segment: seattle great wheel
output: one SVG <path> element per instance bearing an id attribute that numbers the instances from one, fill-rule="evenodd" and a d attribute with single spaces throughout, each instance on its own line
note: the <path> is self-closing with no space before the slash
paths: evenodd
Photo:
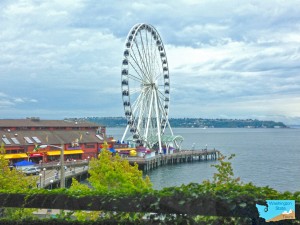
<path id="1" fill-rule="evenodd" d="M 121 90 L 125 116 L 127 120 L 127 126 L 122 139 L 123 142 L 128 132 L 131 134 L 131 141 L 138 146 L 142 146 L 158 150 L 161 154 L 165 139 L 165 133 L 168 131 L 169 136 L 173 136 L 173 132 L 170 126 L 168 118 L 170 99 L 170 82 L 168 62 L 164 46 L 161 38 L 158 32 L 152 25 L 142 23 L 134 25 L 130 30 L 126 39 L 123 55 L 121 74 Z"/>

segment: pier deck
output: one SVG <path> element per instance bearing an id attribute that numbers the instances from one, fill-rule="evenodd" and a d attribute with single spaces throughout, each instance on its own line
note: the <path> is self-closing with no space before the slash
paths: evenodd
<path id="1" fill-rule="evenodd" d="M 219 151 L 214 149 L 212 150 L 182 150 L 178 152 L 171 154 L 159 154 L 154 156 L 150 158 L 132 157 L 127 157 L 128 161 L 132 164 L 137 163 L 140 169 L 144 171 L 148 171 L 159 167 L 164 165 L 191 162 L 198 160 L 199 161 L 217 160 L 219 156 Z"/>

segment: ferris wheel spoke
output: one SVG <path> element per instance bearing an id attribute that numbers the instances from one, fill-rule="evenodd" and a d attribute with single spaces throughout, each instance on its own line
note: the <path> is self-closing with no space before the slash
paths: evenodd
<path id="1" fill-rule="evenodd" d="M 130 62 L 131 66 L 135 69 L 136 73 L 139 74 L 139 75 L 143 81 L 144 80 L 149 79 L 147 75 L 143 69 L 141 67 L 139 61 L 136 56 L 135 52 L 133 51 L 132 50 L 133 56 L 131 56 L 132 59 L 136 66 L 135 67 L 131 61 Z M 141 72 L 138 72 L 139 71 Z"/>
<path id="2" fill-rule="evenodd" d="M 150 37 L 150 42 L 149 44 L 148 36 L 148 32 L 146 32 L 145 35 L 146 43 L 146 47 L 144 46 L 143 45 L 145 57 L 147 65 L 149 75 L 151 78 L 152 71 L 151 65 L 152 66 L 151 60 L 152 58 L 151 52 L 153 45 L 152 40 Z"/>
<path id="3" fill-rule="evenodd" d="M 159 107 L 162 113 L 161 112 L 161 117 L 164 118 L 167 116 L 168 108 L 169 107 L 168 104 L 163 103 L 165 102 L 164 99 L 159 97 L 160 100 L 158 101 L 159 103 Z"/>
<path id="4" fill-rule="evenodd" d="M 159 97 L 162 99 L 164 99 L 166 97 L 164 93 L 160 90 L 158 90 Z"/>
<path id="5" fill-rule="evenodd" d="M 141 136 L 142 134 L 142 129 L 143 131 L 142 126 L 144 121 L 143 120 L 144 116 L 143 116 L 145 108 L 144 107 L 145 103 L 144 101 L 140 101 L 140 105 L 138 114 L 138 118 L 140 118 L 140 120 L 138 122 L 137 127 L 139 128 L 139 132 Z"/>
<path id="6" fill-rule="evenodd" d="M 144 101 L 145 97 L 145 93 L 143 92 L 141 93 L 140 93 L 138 97 L 134 103 L 133 104 L 136 108 L 140 108 L 144 106 L 142 105 L 146 102 Z"/>
<path id="7" fill-rule="evenodd" d="M 157 67 L 156 67 L 154 75 L 153 74 L 154 78 L 153 76 L 154 81 L 158 81 L 159 79 L 163 79 L 163 74 L 161 70 Z M 160 84 L 163 85 L 163 84 L 164 83 Z"/>
<path id="8" fill-rule="evenodd" d="M 134 114 L 136 119 L 137 119 L 136 124 L 137 129 L 139 134 L 141 135 L 141 124 L 143 116 L 142 117 L 143 110 L 143 106 L 144 102 L 142 101 L 143 97 L 139 99 L 140 100 L 136 102 L 136 110 Z"/>
<path id="9" fill-rule="evenodd" d="M 148 56 L 147 58 L 147 56 L 145 47 L 143 37 L 142 39 L 142 35 L 140 35 L 141 45 L 142 43 L 142 48 L 141 50 L 143 54 L 141 54 L 141 56 L 144 60 L 143 61 L 143 65 L 145 69 L 146 73 L 147 71 L 148 77 L 150 73 L 149 67 L 146 65 L 150 65 L 149 64 L 147 61 Z M 146 39 L 146 45 L 147 43 L 147 37 Z M 145 36 L 147 33 L 146 31 Z"/>
<path id="10" fill-rule="evenodd" d="M 148 91 L 143 92 L 142 100 L 143 98 L 143 100 L 139 102 L 139 118 L 143 118 L 139 121 L 138 126 L 139 128 L 145 127 L 145 125 L 147 121 L 147 115 L 151 110 L 149 112 L 149 107 L 151 107 L 151 104 L 149 104 L 149 94 L 150 90 L 146 90 Z M 142 131 L 141 134 L 145 134 L 145 131 Z M 141 128 L 140 130 L 142 130 Z"/>
<path id="11" fill-rule="evenodd" d="M 155 72 L 156 70 L 155 74 L 155 78 L 153 79 L 157 80 L 159 77 L 163 77 L 161 66 L 161 61 L 155 60 L 154 64 L 155 68 Z"/>
<path id="12" fill-rule="evenodd" d="M 152 67 L 152 71 L 153 73 L 156 69 L 157 62 L 159 62 L 160 57 L 156 44 L 155 40 L 151 39 L 151 57 L 152 61 L 151 62 Z"/>
<path id="13" fill-rule="evenodd" d="M 153 92 L 151 92 L 150 101 L 149 107 L 150 106 L 148 113 L 147 119 L 147 123 L 145 131 L 145 135 L 147 139 L 145 140 L 148 140 L 148 134 L 150 126 L 151 116 L 152 108 L 153 104 L 153 100 L 154 96 L 153 97 Z"/>
<path id="14" fill-rule="evenodd" d="M 159 111 L 165 111 L 164 105 L 162 99 L 159 98 L 158 95 L 157 96 L 158 99 L 157 100 L 159 109 L 161 110 Z"/>
<path id="15" fill-rule="evenodd" d="M 142 72 L 138 66 L 135 66 L 138 64 L 135 64 L 135 65 L 130 62 L 130 64 L 136 73 L 139 77 L 139 78 L 136 76 L 132 74 L 130 74 L 131 76 L 139 80 L 140 80 L 141 83 L 145 81 L 145 76 L 142 76 L 144 75 L 140 73 L 140 71 Z"/>
<path id="16" fill-rule="evenodd" d="M 154 80 L 157 81 L 157 80 L 162 79 L 163 75 L 163 73 L 159 71 L 158 71 L 154 77 Z M 160 86 L 164 86 L 164 84 L 160 84 L 162 85 L 157 85 Z"/>
<path id="17" fill-rule="evenodd" d="M 142 51 L 137 43 L 137 42 L 135 39 L 134 41 L 136 44 L 136 49 L 138 53 L 139 58 L 138 56 L 138 58 L 141 60 L 139 60 L 142 68 L 140 68 L 144 71 L 143 72 L 148 79 L 149 81 L 149 74 L 146 67 L 143 56 L 145 56 L 140 52 Z M 140 36 L 141 42 L 143 45 L 142 41 L 142 37 L 140 33 L 139 37 Z"/>
<path id="18" fill-rule="evenodd" d="M 147 65 L 149 73 L 150 75 L 151 73 L 151 57 L 149 48 L 151 47 L 150 43 L 148 41 L 148 32 L 146 32 L 146 44 L 147 42 L 146 47 L 146 53 Z M 150 41 L 152 40 L 151 38 Z"/>
<path id="19" fill-rule="evenodd" d="M 133 95 L 137 94 L 140 95 L 140 89 L 136 88 L 132 88 L 130 91 L 131 94 Z"/>
<path id="20" fill-rule="evenodd" d="M 151 39 L 151 58 L 150 56 L 151 61 L 150 66 L 151 64 L 151 74 L 154 74 L 155 72 L 155 63 L 157 56 L 155 53 L 156 52 L 154 47 L 152 47 L 156 45 L 153 44 L 153 39 Z"/>
<path id="21" fill-rule="evenodd" d="M 156 136 L 158 131 L 156 130 L 158 129 L 157 124 L 156 117 L 157 119 L 157 112 L 156 114 L 157 109 L 156 92 L 155 90 L 152 90 L 151 97 L 151 109 L 149 109 L 148 120 L 148 126 L 147 133 L 147 137 Z"/>
<path id="22" fill-rule="evenodd" d="M 144 97 L 144 93 L 137 89 L 136 88 L 134 93 L 139 93 L 134 101 L 133 100 L 132 106 L 134 106 L 136 108 L 140 108 L 141 105 L 143 101 Z"/>
<path id="23" fill-rule="evenodd" d="M 128 77 L 133 80 L 139 83 L 143 83 L 142 79 L 141 78 L 136 76 L 132 74 L 128 74 Z"/>
<path id="24" fill-rule="evenodd" d="M 156 117 L 157 129 L 157 133 L 159 148 L 161 151 L 162 147 L 161 138 L 160 133 L 161 135 L 160 128 L 161 128 L 159 122 L 159 118 L 160 118 L 159 114 L 158 105 L 158 100 L 157 91 L 154 95 L 154 99 L 156 104 L 155 105 Z"/>
<path id="25" fill-rule="evenodd" d="M 136 124 L 136 129 L 139 130 L 140 117 L 139 116 L 135 116 L 139 113 L 140 109 L 139 105 L 140 107 L 140 102 L 141 102 L 139 98 L 136 103 L 137 106 L 134 108 L 133 115 L 132 119 L 133 119 L 135 126 Z"/>
<path id="26" fill-rule="evenodd" d="M 162 115 L 162 116 L 165 115 L 166 109 L 165 108 L 165 104 L 164 106 L 163 101 L 157 101 L 159 102 L 159 106 L 162 112 L 164 112 Z"/>

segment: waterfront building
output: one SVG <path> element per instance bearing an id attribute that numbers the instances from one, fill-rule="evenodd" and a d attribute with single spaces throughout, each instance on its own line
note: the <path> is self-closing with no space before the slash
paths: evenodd
<path id="1" fill-rule="evenodd" d="M 113 146 L 115 140 L 111 137 L 107 137 L 106 132 L 106 127 L 93 123 L 85 121 L 63 120 L 42 120 L 36 117 L 30 117 L 32 118 L 20 119 L 0 119 L 0 143 L 5 152 L 1 152 L 5 158 L 10 160 L 11 164 L 24 160 L 36 163 L 59 161 L 61 150 L 55 146 L 64 147 L 64 160 L 79 160 L 90 159 L 97 156 L 105 140 L 109 145 Z M 42 145 L 47 145 L 47 148 L 38 148 Z"/>

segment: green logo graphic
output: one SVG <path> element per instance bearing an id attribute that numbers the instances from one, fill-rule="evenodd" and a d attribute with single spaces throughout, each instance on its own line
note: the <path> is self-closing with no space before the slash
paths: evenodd
<path id="1" fill-rule="evenodd" d="M 295 200 L 266 200 L 268 206 L 256 204 L 256 207 L 258 211 L 260 217 L 265 219 L 267 223 L 268 222 L 271 222 L 278 221 L 282 220 L 295 219 Z"/>

